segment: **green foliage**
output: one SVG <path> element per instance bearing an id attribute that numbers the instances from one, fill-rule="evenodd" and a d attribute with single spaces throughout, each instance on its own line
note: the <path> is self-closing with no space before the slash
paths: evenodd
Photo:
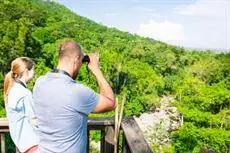
<path id="1" fill-rule="evenodd" d="M 157 144 L 153 144 L 151 147 L 154 152 L 159 153 L 174 153 L 175 151 L 174 147 L 170 146 L 165 145 L 167 146 L 162 146 L 161 144 L 161 146 Z"/>
<path id="2" fill-rule="evenodd" d="M 160 80 L 161 82 L 161 78 L 157 76 L 154 70 L 148 64 L 140 62 L 137 60 L 133 60 L 124 64 L 123 72 L 127 74 L 126 84 L 125 89 L 127 102 L 126 103 L 126 107 L 125 111 L 126 115 L 139 115 L 139 113 L 142 113 L 146 111 L 151 107 L 155 105 L 157 101 L 157 92 L 156 88 L 159 83 Z"/>
<path id="3" fill-rule="evenodd" d="M 214 128 L 220 128 L 228 130 L 230 129 L 230 111 L 226 109 L 227 110 L 221 110 L 221 112 L 217 114 L 214 115 L 210 112 L 204 112 L 199 110 L 195 108 L 193 109 L 189 109 L 185 107 L 179 107 L 179 110 L 184 113 L 183 114 L 186 122 L 190 122 L 199 127 Z"/>
<path id="4" fill-rule="evenodd" d="M 15 152 L 16 149 L 14 145 L 10 145 L 14 143 L 13 142 L 10 136 L 10 133 L 6 133 L 5 136 L 5 138 L 6 142 L 5 140 L 6 145 L 6 149 L 5 147 L 7 153 L 11 153 Z"/>
<path id="5" fill-rule="evenodd" d="M 162 146 L 161 152 L 199 152 L 200 147 L 209 147 L 218 152 L 227 152 L 226 148 L 229 148 L 229 141 L 230 115 L 230 53 L 226 53 L 216 54 L 209 51 L 199 52 L 169 45 L 149 38 L 144 38 L 114 29 L 105 27 L 90 20 L 75 14 L 63 6 L 52 1 L 48 1 L 38 0 L 34 1 L 28 0 L 5 0 L 0 2 L 0 72 L 0 117 L 5 116 L 3 96 L 3 84 L 4 76 L 10 69 L 10 62 L 15 58 L 21 56 L 27 56 L 33 58 L 36 63 L 36 71 L 34 79 L 29 84 L 30 89 L 32 89 L 35 81 L 38 77 L 53 69 L 57 65 L 58 47 L 61 41 L 67 38 L 74 39 L 80 43 L 87 54 L 97 50 L 99 51 L 101 68 L 104 73 L 106 78 L 110 83 L 121 104 L 121 95 L 126 94 L 125 113 L 126 116 L 138 115 L 158 105 L 159 99 L 162 95 L 172 95 L 176 97 L 176 105 L 183 114 L 184 118 L 185 126 L 173 134 L 173 142 L 174 146 Z M 85 84 L 98 91 L 97 83 L 93 75 L 88 73 L 84 64 L 77 79 L 77 80 Z M 103 114 L 107 116 L 114 116 L 113 112 Z M 94 139 L 98 139 L 98 134 L 93 134 Z M 91 116 L 104 116 L 96 114 Z M 160 146 L 155 146 L 156 151 Z"/>
<path id="6" fill-rule="evenodd" d="M 216 152 L 217 153 L 222 153 L 227 152 L 229 151 L 230 137 L 230 132 L 221 129 L 209 128 L 198 128 L 195 126 L 191 124 L 185 124 L 182 129 L 181 129 L 173 134 L 173 144 L 177 153 L 199 153 L 200 149 L 204 147 L 206 147 L 210 148 Z"/>

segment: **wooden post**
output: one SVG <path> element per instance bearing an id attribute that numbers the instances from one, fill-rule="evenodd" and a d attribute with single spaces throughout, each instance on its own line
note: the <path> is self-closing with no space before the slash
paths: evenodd
<path id="1" fill-rule="evenodd" d="M 101 130 L 101 134 L 100 147 L 100 153 L 105 153 L 104 148 L 105 150 L 105 145 L 104 147 L 105 143 L 105 130 Z"/>
<path id="2" fill-rule="evenodd" d="M 123 115 L 124 103 L 125 105 L 126 97 L 124 93 L 121 106 L 120 115 L 116 116 L 115 115 L 115 128 L 114 143 L 115 141 L 114 145 L 115 145 L 114 153 L 118 153 L 119 147 L 119 137 L 120 127 Z M 116 115 L 120 112 L 118 112 L 118 107 L 117 105 Z M 116 122 L 116 118 L 119 117 L 118 119 L 118 123 Z"/>
<path id="3" fill-rule="evenodd" d="M 16 153 L 20 153 L 20 152 L 16 146 Z"/>
<path id="4" fill-rule="evenodd" d="M 117 108 L 116 106 L 115 113 L 115 125 L 114 140 L 114 146 L 115 144 L 114 149 L 114 153 L 116 153 L 118 152 L 117 149 L 118 151 L 117 147 L 118 149 L 117 143 L 118 145 L 118 138 L 117 140 L 118 136 L 116 135 L 119 135 L 118 130 L 119 115 L 119 107 L 118 98 L 116 98 Z"/>
<path id="5" fill-rule="evenodd" d="M 1 139 L 1 153 L 5 153 L 5 134 L 4 133 L 0 133 L 1 137 L 0 135 Z"/>
<path id="6" fill-rule="evenodd" d="M 109 126 L 105 127 L 105 134 L 104 149 L 104 153 L 113 153 L 114 151 L 114 138 L 113 140 L 114 136 L 114 128 L 112 126 Z"/>
<path id="7" fill-rule="evenodd" d="M 123 136 L 122 149 L 122 153 L 131 153 L 128 145 L 124 134 Z"/>

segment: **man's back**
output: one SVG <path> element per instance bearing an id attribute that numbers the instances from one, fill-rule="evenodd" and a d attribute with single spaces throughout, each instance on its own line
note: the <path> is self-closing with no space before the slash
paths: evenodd
<path id="1" fill-rule="evenodd" d="M 100 97 L 90 89 L 80 84 L 75 83 L 73 79 L 66 75 L 61 73 L 47 73 L 47 75 L 42 77 L 38 79 L 34 88 L 33 94 L 35 105 L 35 112 L 38 119 L 38 134 L 40 141 L 39 148 L 41 153 L 86 153 L 87 123 L 88 115 L 95 107 Z"/>

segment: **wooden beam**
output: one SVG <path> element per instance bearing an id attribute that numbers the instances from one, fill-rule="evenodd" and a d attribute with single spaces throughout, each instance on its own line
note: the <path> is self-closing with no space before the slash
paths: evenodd
<path id="1" fill-rule="evenodd" d="M 5 153 L 6 152 L 5 149 L 5 133 L 0 133 L 1 143 L 1 153 Z"/>
<path id="2" fill-rule="evenodd" d="M 101 134 L 100 147 L 100 153 L 105 153 L 104 148 L 105 148 L 104 143 L 105 145 L 105 130 L 101 130 Z"/>
<path id="3" fill-rule="evenodd" d="M 105 138 L 104 145 L 104 153 L 113 153 L 114 151 L 114 127 L 110 126 L 107 126 L 105 129 L 105 136 L 104 140 Z"/>
<path id="4" fill-rule="evenodd" d="M 122 149 L 122 153 L 131 153 L 128 145 L 126 139 L 124 135 L 123 136 Z"/>
<path id="5" fill-rule="evenodd" d="M 0 132 L 9 132 L 8 121 L 6 118 L 0 118 Z"/>
<path id="6" fill-rule="evenodd" d="M 20 153 L 20 152 L 17 147 L 15 147 L 16 149 L 16 153 Z"/>
<path id="7" fill-rule="evenodd" d="M 88 121 L 88 126 L 95 126 L 93 125 L 101 126 L 99 125 L 108 126 L 113 126 L 115 124 L 114 117 L 112 118 L 89 118 Z"/>
<path id="8" fill-rule="evenodd" d="M 124 119 L 123 119 L 122 123 L 122 127 L 124 134 L 126 140 L 128 145 L 131 152 L 132 153 L 153 153 L 153 152 L 145 139 L 143 135 L 141 130 L 136 122 L 133 117 L 128 118 Z"/>

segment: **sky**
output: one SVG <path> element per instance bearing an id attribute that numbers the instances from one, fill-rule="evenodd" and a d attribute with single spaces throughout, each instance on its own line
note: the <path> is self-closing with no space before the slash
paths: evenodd
<path id="1" fill-rule="evenodd" d="M 70 9 L 77 14 L 88 18 L 96 22 L 110 27 L 114 27 L 120 30 L 125 31 L 142 36 L 151 38 L 175 45 L 187 48 L 208 49 L 230 50 L 230 0 L 56 0 Z"/>

